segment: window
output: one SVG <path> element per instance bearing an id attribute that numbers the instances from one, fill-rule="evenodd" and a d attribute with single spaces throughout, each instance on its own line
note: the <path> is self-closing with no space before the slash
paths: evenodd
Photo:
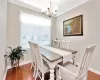
<path id="1" fill-rule="evenodd" d="M 41 17 L 37 16 L 24 13 L 21 13 L 20 16 L 20 27 L 21 25 L 20 30 L 20 35 L 21 33 L 20 38 L 20 45 L 25 48 L 28 48 L 29 47 L 28 42 L 30 40 L 41 45 L 49 45 L 51 42 L 51 21 L 52 20 Z"/>

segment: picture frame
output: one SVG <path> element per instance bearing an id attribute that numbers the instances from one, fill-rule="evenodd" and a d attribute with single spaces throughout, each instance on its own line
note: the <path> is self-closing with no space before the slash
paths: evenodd
<path id="1" fill-rule="evenodd" d="M 63 21 L 63 36 L 83 36 L 83 15 L 79 15 L 79 16 L 74 17 L 70 19 Z"/>

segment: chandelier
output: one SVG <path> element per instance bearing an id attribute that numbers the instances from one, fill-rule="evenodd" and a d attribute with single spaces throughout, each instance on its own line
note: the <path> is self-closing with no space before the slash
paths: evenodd
<path id="1" fill-rule="evenodd" d="M 42 13 L 48 15 L 49 17 L 54 16 L 56 16 L 57 12 L 57 7 L 53 8 L 52 3 L 50 1 L 49 6 L 47 9 L 42 10 Z"/>

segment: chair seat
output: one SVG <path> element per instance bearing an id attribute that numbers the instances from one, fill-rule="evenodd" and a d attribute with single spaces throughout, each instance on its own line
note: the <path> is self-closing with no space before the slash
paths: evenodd
<path id="1" fill-rule="evenodd" d="M 76 77 L 78 76 L 78 72 L 79 72 L 79 63 L 77 63 L 78 64 L 78 67 L 77 67 L 71 63 L 67 63 L 66 65 L 59 65 L 66 69 L 66 70 L 60 69 L 60 71 L 61 73 L 60 74 L 63 77 L 63 80 L 75 80 Z M 75 74 L 76 76 L 73 76 L 69 74 L 70 71 L 71 73 Z M 57 74 L 59 74 L 57 69 Z M 64 74 L 66 74 L 64 75 Z M 67 70 L 67 71 L 66 71 Z"/>
<path id="2" fill-rule="evenodd" d="M 79 63 L 77 67 L 70 63 L 68 63 L 67 65 L 59 65 L 57 66 L 59 68 L 59 71 L 58 71 L 58 79 L 60 79 L 60 80 L 63 79 L 63 80 L 87 80 L 87 74 L 88 74 L 88 65 L 92 56 L 92 54 L 96 46 L 90 46 L 90 47 L 86 48 L 86 50 L 80 64 Z M 81 65 L 80 65 L 81 64 Z"/>
<path id="3" fill-rule="evenodd" d="M 78 66 L 77 67 L 71 63 L 67 63 L 66 65 L 63 65 L 64 68 L 73 73 L 77 75 L 78 75 L 79 70 L 80 68 L 80 64 L 78 63 L 77 62 Z"/>

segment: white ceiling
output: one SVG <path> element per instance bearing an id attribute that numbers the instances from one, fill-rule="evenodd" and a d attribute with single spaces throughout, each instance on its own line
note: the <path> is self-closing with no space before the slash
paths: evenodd
<path id="1" fill-rule="evenodd" d="M 90 0 L 51 0 L 52 4 L 54 8 L 57 7 L 58 8 L 57 13 L 57 15 L 60 15 L 65 12 L 70 10 L 71 9 L 80 5 Z M 33 7 L 36 9 L 34 10 L 40 11 L 44 8 L 47 8 L 49 5 L 50 0 L 7 0 L 10 2 L 14 2 L 15 3 L 16 1 L 17 4 L 21 4 L 25 6 L 31 6 L 31 9 Z"/>

